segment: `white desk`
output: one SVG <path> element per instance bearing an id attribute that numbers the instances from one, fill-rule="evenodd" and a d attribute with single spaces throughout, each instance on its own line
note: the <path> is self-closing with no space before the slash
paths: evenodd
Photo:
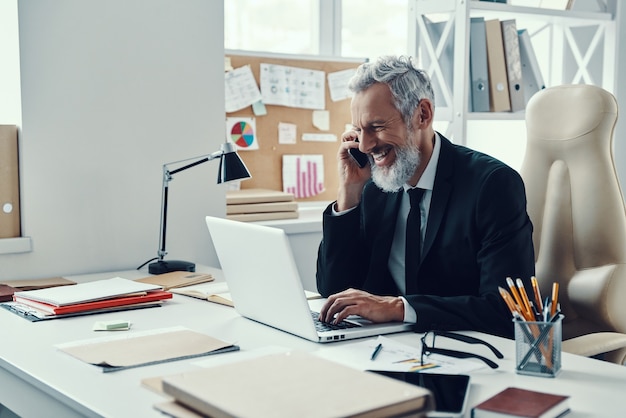
<path id="1" fill-rule="evenodd" d="M 102 373 L 99 368 L 81 362 L 55 348 L 56 344 L 102 336 L 90 329 L 96 320 L 127 318 L 134 324 L 130 332 L 182 325 L 226 341 L 236 342 L 244 350 L 275 345 L 312 352 L 348 342 L 334 343 L 327 345 L 313 343 L 240 317 L 234 309 L 189 297 L 175 295 L 163 307 L 78 317 L 32 323 L 5 310 L 0 310 L 0 327 L 2 334 L 0 345 L 0 402 L 23 418 L 47 416 L 62 417 L 82 416 L 133 417 L 163 416 L 151 406 L 164 398 L 139 385 L 142 378 L 166 375 L 194 369 L 198 358 L 137 368 L 111 373 Z M 623 407 L 619 401 L 626 386 L 626 367 L 563 353 L 563 368 L 559 376 L 554 379 L 518 375 L 514 373 L 514 343 L 509 340 L 471 333 L 490 341 L 505 354 L 498 370 L 484 369 L 472 373 L 470 407 L 510 385 L 571 395 L 572 417 L 623 416 Z M 117 275 L 131 279 L 146 276 L 145 271 L 124 272 L 72 277 L 76 281 L 110 278 Z M 391 337 L 404 343 L 419 346 L 419 334 L 405 333 Z M 213 268 L 207 270 L 219 278 L 221 273 Z"/>

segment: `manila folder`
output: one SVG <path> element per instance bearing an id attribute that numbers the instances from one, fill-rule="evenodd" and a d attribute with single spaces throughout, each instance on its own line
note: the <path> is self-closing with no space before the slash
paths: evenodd
<path id="1" fill-rule="evenodd" d="M 276 418 L 285 417 L 370 417 L 393 416 L 423 416 L 435 406 L 431 392 L 427 389 L 376 374 L 355 369 L 307 353 L 296 351 L 269 355 L 176 375 L 163 377 L 163 391 L 174 398 L 178 403 L 207 416 L 216 417 L 235 417 L 239 418 L 269 416 Z"/>

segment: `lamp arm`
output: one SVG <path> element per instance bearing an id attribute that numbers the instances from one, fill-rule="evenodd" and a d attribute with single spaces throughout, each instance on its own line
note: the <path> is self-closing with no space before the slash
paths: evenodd
<path id="1" fill-rule="evenodd" d="M 172 175 L 185 170 L 220 157 L 224 154 L 224 150 L 220 150 L 210 154 L 203 156 L 192 158 L 170 163 L 164 164 L 164 173 L 166 169 L 170 176 L 169 180 L 171 180 L 171 175 Z M 188 161 L 195 159 L 196 158 L 201 158 L 193 163 L 188 164 L 184 166 L 171 171 L 166 168 L 170 165 L 180 163 Z"/>
<path id="2" fill-rule="evenodd" d="M 168 199 L 169 183 L 172 179 L 174 174 L 204 163 L 220 157 L 224 154 L 224 150 L 220 150 L 202 157 L 195 157 L 200 159 L 194 162 L 171 171 L 167 166 L 192 160 L 195 158 L 193 158 L 165 164 L 163 166 L 162 200 L 161 205 L 160 239 L 160 246 L 158 252 L 158 260 L 162 261 L 167 254 L 166 247 L 167 214 L 168 204 Z"/>

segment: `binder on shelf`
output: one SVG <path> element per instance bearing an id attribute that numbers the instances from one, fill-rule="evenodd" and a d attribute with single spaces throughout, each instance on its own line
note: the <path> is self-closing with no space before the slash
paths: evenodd
<path id="1" fill-rule="evenodd" d="M 511 111 L 515 112 L 523 110 L 526 104 L 524 95 L 523 78 L 521 63 L 519 43 L 519 38 L 515 19 L 510 19 L 501 21 L 501 26 L 507 73 Z"/>
<path id="2" fill-rule="evenodd" d="M 471 103 L 473 112 L 489 112 L 490 108 L 489 99 L 489 91 L 488 68 L 485 22 L 483 17 L 473 17 L 470 21 L 470 55 Z"/>
<path id="3" fill-rule="evenodd" d="M 490 103 L 490 111 L 494 112 L 511 111 L 508 83 L 504 50 L 501 27 L 498 19 L 485 20 L 487 50 Z"/>
<path id="4" fill-rule="evenodd" d="M 0 238 L 15 238 L 21 236 L 19 183 L 18 158 L 18 145 L 17 126 L 13 125 L 0 125 Z"/>
<path id="5" fill-rule="evenodd" d="M 538 91 L 545 88 L 543 77 L 535 53 L 529 33 L 526 29 L 520 29 L 518 32 L 520 56 L 525 103 Z"/>

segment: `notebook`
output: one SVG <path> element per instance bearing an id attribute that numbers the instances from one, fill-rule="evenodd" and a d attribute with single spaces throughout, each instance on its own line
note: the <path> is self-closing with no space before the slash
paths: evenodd
<path id="1" fill-rule="evenodd" d="M 319 300 L 311 302 L 307 300 L 287 236 L 283 229 L 207 216 L 206 221 L 226 281 L 236 309 L 242 316 L 275 328 L 312 341 L 323 343 L 408 331 L 412 329 L 412 325 L 408 323 L 395 322 L 376 324 L 363 318 L 352 316 L 346 321 L 350 327 L 346 329 L 328 330 L 318 331 L 309 302 L 321 306 Z"/>

